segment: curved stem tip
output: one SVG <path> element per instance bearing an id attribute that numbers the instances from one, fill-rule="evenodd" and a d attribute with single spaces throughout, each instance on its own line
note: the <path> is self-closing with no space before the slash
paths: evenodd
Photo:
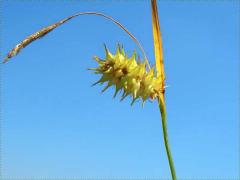
<path id="1" fill-rule="evenodd" d="M 100 16 L 111 21 L 117 25 L 127 33 L 136 44 L 139 48 L 143 54 L 144 57 L 147 62 L 147 64 L 150 70 L 150 66 L 145 52 L 141 44 L 140 43 L 130 31 L 117 21 L 113 18 L 102 13 L 96 12 L 81 12 L 74 15 L 68 17 L 60 21 L 49 26 L 45 27 L 38 31 L 32 34 L 27 37 L 13 48 L 7 55 L 4 60 L 3 63 L 7 62 L 8 60 L 19 53 L 23 48 L 27 46 L 34 41 L 40 38 L 41 38 L 59 26 L 72 19 L 78 16 L 85 15 L 91 15 Z"/>

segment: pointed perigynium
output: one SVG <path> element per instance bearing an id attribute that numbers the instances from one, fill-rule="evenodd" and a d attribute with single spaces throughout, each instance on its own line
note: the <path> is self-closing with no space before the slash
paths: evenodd
<path id="1" fill-rule="evenodd" d="M 121 100 L 128 96 L 132 96 L 132 101 L 131 106 L 138 99 L 142 99 L 143 104 L 147 99 L 153 100 L 160 95 L 163 90 L 161 87 L 161 78 L 156 76 L 154 68 L 151 68 L 149 72 L 146 69 L 146 62 L 141 63 L 136 61 L 136 52 L 134 51 L 133 55 L 129 58 L 124 52 L 123 48 L 119 46 L 118 47 L 115 55 L 111 54 L 109 50 L 105 47 L 106 56 L 105 59 L 101 59 L 95 56 L 94 58 L 98 63 L 99 66 L 96 68 L 89 69 L 98 74 L 102 75 L 100 79 L 95 83 L 93 85 L 106 83 L 106 85 L 102 91 L 103 92 L 113 85 L 116 89 L 114 96 L 115 97 L 119 91 L 123 91 L 122 95 Z"/>

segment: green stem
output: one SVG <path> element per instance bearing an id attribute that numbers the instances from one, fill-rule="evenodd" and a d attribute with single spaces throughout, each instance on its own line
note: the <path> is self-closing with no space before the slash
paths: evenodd
<path id="1" fill-rule="evenodd" d="M 169 164 L 171 172 L 172 178 L 172 180 L 177 180 L 176 173 L 175 171 L 173 159 L 171 154 L 170 147 L 168 140 L 167 124 L 166 115 L 166 108 L 164 100 L 164 97 L 163 96 L 159 98 L 159 108 L 161 113 L 162 123 L 163 133 L 165 146 L 167 154 Z"/>

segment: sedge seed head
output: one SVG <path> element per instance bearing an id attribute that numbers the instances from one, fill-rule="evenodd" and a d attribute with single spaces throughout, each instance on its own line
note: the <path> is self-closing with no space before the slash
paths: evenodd
<path id="1" fill-rule="evenodd" d="M 138 99 L 142 99 L 143 104 L 147 99 L 153 100 L 158 97 L 163 90 L 161 88 L 161 78 L 155 74 L 155 68 L 153 67 L 149 70 L 146 69 L 146 62 L 136 62 L 136 54 L 135 50 L 130 58 L 126 55 L 122 47 L 118 46 L 115 54 L 113 54 L 105 47 L 105 51 L 106 55 L 104 59 L 100 59 L 99 57 L 95 56 L 94 58 L 98 64 L 98 67 L 90 69 L 95 73 L 101 75 L 101 78 L 95 83 L 93 85 L 106 83 L 106 85 L 102 91 L 103 92 L 109 88 L 114 85 L 116 90 L 114 96 L 114 98 L 121 89 L 123 92 L 121 100 L 128 96 L 132 96 L 132 101 L 131 105 Z"/>

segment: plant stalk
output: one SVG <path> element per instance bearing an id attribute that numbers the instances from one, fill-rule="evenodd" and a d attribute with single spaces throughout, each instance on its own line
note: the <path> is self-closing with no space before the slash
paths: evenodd
<path id="1" fill-rule="evenodd" d="M 164 98 L 164 94 L 162 93 L 159 98 L 158 100 L 159 104 L 159 108 L 161 113 L 162 122 L 162 126 L 164 139 L 165 148 L 167 153 L 168 160 L 171 172 L 172 180 L 177 180 L 176 173 L 175 171 L 173 159 L 171 153 L 170 146 L 168 140 L 167 124 L 166 115 L 166 107 Z"/>
<path id="2" fill-rule="evenodd" d="M 153 37 L 154 43 L 154 48 L 156 65 L 158 76 L 161 77 L 161 81 L 162 81 L 160 85 L 163 91 L 159 94 L 158 100 L 160 112 L 161 113 L 162 123 L 163 133 L 165 146 L 172 177 L 172 180 L 177 180 L 176 175 L 174 167 L 173 159 L 171 154 L 170 147 L 168 140 L 167 126 L 166 117 L 166 108 L 164 96 L 165 88 L 165 76 L 163 58 L 163 54 L 162 39 L 160 29 L 160 25 L 158 15 L 157 0 L 151 0 L 152 20 Z"/>

